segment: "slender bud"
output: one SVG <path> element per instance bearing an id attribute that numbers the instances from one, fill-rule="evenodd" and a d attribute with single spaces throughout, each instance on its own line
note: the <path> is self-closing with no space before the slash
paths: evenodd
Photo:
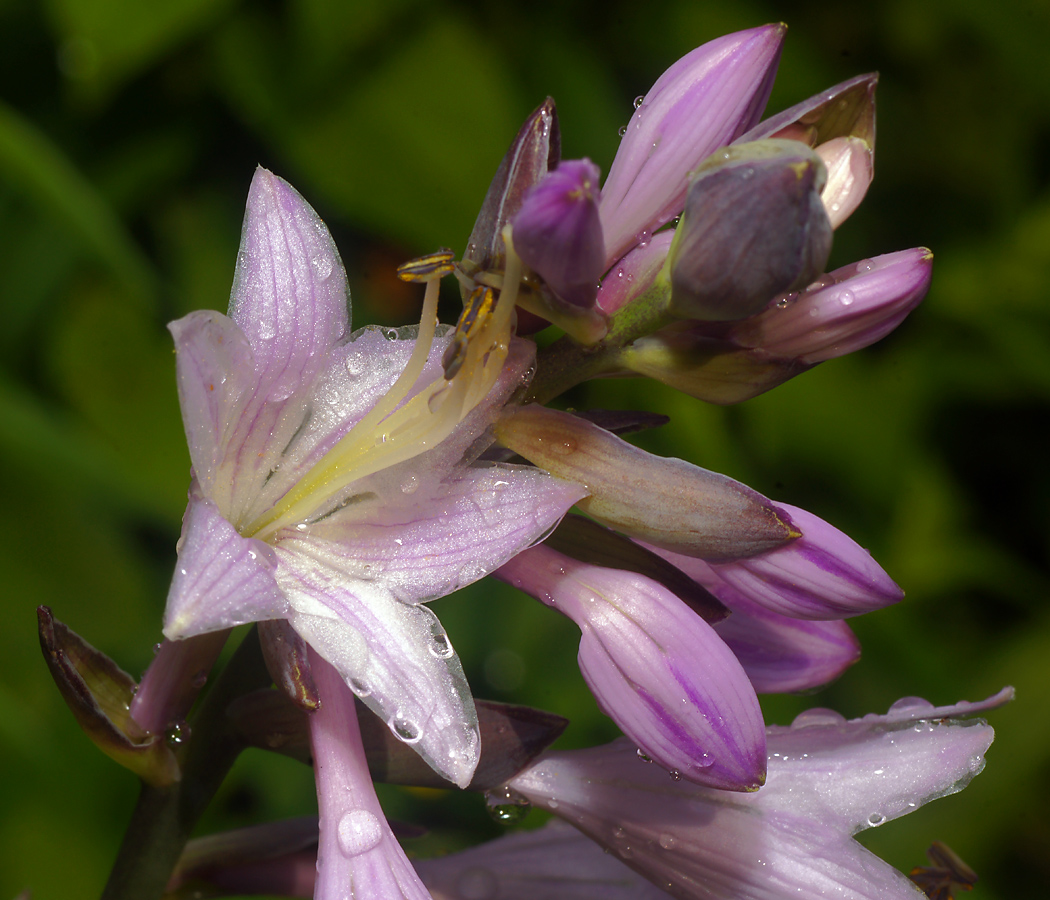
<path id="1" fill-rule="evenodd" d="M 832 228 L 820 196 L 827 174 L 819 155 L 796 141 L 770 140 L 732 146 L 711 156 L 692 174 L 683 217 L 669 255 L 672 285 L 671 311 L 684 318 L 714 321 L 739 320 L 758 312 L 776 295 L 811 283 L 824 269 L 831 248 Z"/>
<path id="2" fill-rule="evenodd" d="M 513 222 L 514 247 L 524 263 L 541 276 L 551 290 L 564 301 L 580 307 L 588 307 L 594 304 L 598 282 L 604 268 L 604 246 L 598 208 L 600 171 L 589 159 L 562 162 L 530 191 Z"/>
<path id="3" fill-rule="evenodd" d="M 788 516 L 764 497 L 736 481 L 676 459 L 665 459 L 648 453 L 571 414 L 532 405 L 506 413 L 493 428 L 500 443 L 553 474 L 582 485 L 590 495 L 577 503 L 581 510 L 606 525 L 657 546 L 705 559 L 726 561 L 751 556 L 779 546 L 798 536 Z"/>

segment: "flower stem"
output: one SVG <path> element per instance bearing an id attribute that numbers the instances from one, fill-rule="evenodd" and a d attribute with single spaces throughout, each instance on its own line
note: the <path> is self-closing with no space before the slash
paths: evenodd
<path id="1" fill-rule="evenodd" d="M 102 894 L 102 900 L 159 900 L 164 893 L 172 872 L 195 825 L 245 744 L 225 714 L 229 704 L 236 697 L 271 684 L 271 679 L 265 665 L 254 627 L 245 638 L 190 720 L 190 735 L 180 754 L 182 779 L 164 788 L 153 788 L 144 784 L 109 879 Z"/>

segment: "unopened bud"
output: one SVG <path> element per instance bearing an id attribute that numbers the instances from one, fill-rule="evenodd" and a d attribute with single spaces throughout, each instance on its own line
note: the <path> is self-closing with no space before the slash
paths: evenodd
<path id="1" fill-rule="evenodd" d="M 590 494 L 578 503 L 579 508 L 605 525 L 663 548 L 713 561 L 725 561 L 748 557 L 779 546 L 799 536 L 788 516 L 764 497 L 739 482 L 679 460 L 658 458 L 571 414 L 530 405 L 505 415 L 493 428 L 499 441 L 535 464 L 560 477 L 581 484 Z"/>
<path id="2" fill-rule="evenodd" d="M 588 307 L 594 304 L 598 282 L 604 268 L 604 245 L 598 207 L 600 171 L 589 159 L 563 161 L 530 191 L 513 223 L 514 248 L 525 264 L 532 268 L 561 299 L 576 306 Z"/>
<path id="3" fill-rule="evenodd" d="M 672 288 L 671 311 L 684 318 L 712 321 L 740 320 L 761 310 L 776 295 L 811 283 L 823 270 L 831 249 L 832 227 L 820 195 L 826 180 L 826 170 L 818 154 L 797 141 L 769 140 L 729 147 L 708 158 L 692 175 L 684 212 L 670 254 Z"/>

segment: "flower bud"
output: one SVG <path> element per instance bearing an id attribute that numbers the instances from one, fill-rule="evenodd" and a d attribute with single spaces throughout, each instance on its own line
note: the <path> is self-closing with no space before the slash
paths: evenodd
<path id="1" fill-rule="evenodd" d="M 513 244 L 522 261 L 540 275 L 557 296 L 575 306 L 588 307 L 594 304 L 598 282 L 604 268 L 604 245 L 598 207 L 600 171 L 589 159 L 563 161 L 530 191 L 513 222 Z"/>
<path id="2" fill-rule="evenodd" d="M 819 156 L 797 141 L 769 140 L 732 146 L 709 157 L 692 175 L 684 212 L 669 254 L 672 281 L 671 312 L 684 318 L 719 321 L 740 320 L 761 310 L 774 296 L 811 283 L 823 270 L 831 249 L 832 227 L 820 196 L 828 174 Z"/>
<path id="3" fill-rule="evenodd" d="M 648 453 L 571 414 L 531 405 L 505 414 L 493 427 L 498 441 L 550 473 L 582 485 L 590 495 L 577 503 L 580 509 L 603 524 L 666 549 L 709 560 L 727 561 L 751 556 L 778 547 L 798 536 L 786 514 L 758 493 L 736 481 L 676 459 L 665 459 Z"/>

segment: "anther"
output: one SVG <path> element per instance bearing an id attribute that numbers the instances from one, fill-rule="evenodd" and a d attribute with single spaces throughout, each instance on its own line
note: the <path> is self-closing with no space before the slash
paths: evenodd
<path id="1" fill-rule="evenodd" d="M 403 281 L 417 283 L 426 282 L 442 277 L 453 272 L 455 255 L 451 249 L 443 248 L 437 252 L 411 260 L 399 266 L 397 270 L 398 277 Z"/>

